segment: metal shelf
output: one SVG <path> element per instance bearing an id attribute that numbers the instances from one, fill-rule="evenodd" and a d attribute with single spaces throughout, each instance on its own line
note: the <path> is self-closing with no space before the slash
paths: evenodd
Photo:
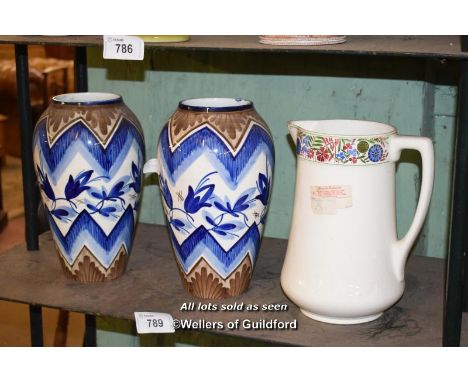
<path id="1" fill-rule="evenodd" d="M 195 299 L 183 289 L 172 252 L 166 228 L 162 226 L 139 224 L 127 272 L 120 279 L 100 284 L 81 284 L 70 280 L 63 275 L 50 232 L 40 236 L 40 252 L 27 251 L 25 245 L 19 246 L 0 256 L 0 299 L 85 313 L 95 315 L 126 319 L 133 319 L 133 312 L 138 311 L 166 312 L 172 314 L 174 318 L 225 322 L 237 319 L 264 320 L 277 319 L 283 321 L 297 320 L 298 330 L 283 331 L 279 330 L 210 330 L 206 330 L 212 333 L 229 335 L 279 344 L 311 346 L 440 346 L 442 339 L 442 331 L 445 261 L 438 259 L 416 256 L 411 257 L 408 264 L 406 278 L 407 282 L 405 294 L 401 300 L 378 320 L 367 324 L 343 326 L 320 323 L 305 317 L 294 304 L 285 297 L 280 286 L 280 272 L 287 244 L 286 240 L 265 238 L 262 243 L 259 259 L 247 292 L 236 298 L 209 301 L 218 305 L 236 302 L 247 304 L 288 304 L 288 310 L 281 312 L 183 312 L 179 309 L 184 302 L 209 302 Z M 463 333 L 468 334 L 468 322 L 463 327 Z"/>
<path id="2" fill-rule="evenodd" d="M 258 43 L 258 36 L 216 36 L 191 36 L 190 42 L 164 43 L 145 42 L 146 47 L 165 49 L 207 50 L 222 51 L 247 51 L 281 53 L 292 53 L 296 52 L 307 53 L 336 54 L 397 56 L 447 58 L 468 58 L 468 52 L 463 52 L 461 48 L 460 36 L 348 36 L 346 42 L 342 44 L 317 46 L 277 46 Z M 99 47 L 103 45 L 103 36 L 0 36 L 0 44 L 59 45 L 90 47 Z"/>
<path id="3" fill-rule="evenodd" d="M 318 46 L 276 46 L 259 44 L 257 36 L 192 36 L 190 41 L 178 43 L 144 43 L 153 49 L 174 49 L 246 52 L 330 54 L 346 55 L 414 57 L 415 58 L 456 59 L 461 61 L 454 171 L 453 178 L 454 191 L 451 209 L 451 229 L 446 293 L 444 283 L 445 266 L 442 260 L 417 257 L 410 258 L 407 275 L 407 289 L 403 299 L 377 322 L 355 326 L 334 326 L 318 323 L 306 318 L 290 303 L 288 312 L 263 314 L 251 314 L 253 319 L 267 318 L 298 319 L 299 331 L 251 331 L 229 332 L 225 334 L 272 342 L 299 345 L 376 345 L 423 346 L 436 345 L 455 346 L 460 344 L 460 334 L 468 331 L 462 319 L 463 304 L 468 297 L 463 291 L 468 264 L 465 260 L 465 240 L 467 225 L 468 203 L 465 196 L 468 185 L 468 111 L 466 107 L 468 92 L 468 36 L 349 36 L 345 44 Z M 40 306 L 48 306 L 87 313 L 85 344 L 95 345 L 95 331 L 94 314 L 131 319 L 134 311 L 145 310 L 166 311 L 178 318 L 189 317 L 210 320 L 230 320 L 234 315 L 223 316 L 219 313 L 183 313 L 179 311 L 180 304 L 191 299 L 182 289 L 163 228 L 141 224 L 128 272 L 123 278 L 104 285 L 80 285 L 66 281 L 59 268 L 50 235 L 40 236 L 40 252 L 32 252 L 38 248 L 34 197 L 36 190 L 30 149 L 32 126 L 29 98 L 27 45 L 41 44 L 76 46 L 75 68 L 78 91 L 87 91 L 86 48 L 103 46 L 102 36 L 0 36 L 0 44 L 15 44 L 22 139 L 24 190 L 25 200 L 31 207 L 26 209 L 26 244 L 0 256 L 0 299 L 30 303 L 32 346 L 42 345 L 42 327 Z M 288 303 L 279 286 L 279 274 L 286 243 L 282 240 L 264 239 L 261 256 L 249 291 L 238 300 L 247 303 Z"/>

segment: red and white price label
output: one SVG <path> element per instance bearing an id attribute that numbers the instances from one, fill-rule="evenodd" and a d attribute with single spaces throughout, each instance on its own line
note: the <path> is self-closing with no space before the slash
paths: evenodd
<path id="1" fill-rule="evenodd" d="M 134 312 L 136 324 L 137 334 L 158 333 L 175 333 L 174 322 L 173 318 L 169 313 L 146 312 Z"/>
<path id="2" fill-rule="evenodd" d="M 136 36 L 112 35 L 103 35 L 103 58 L 106 59 L 131 60 L 144 60 L 144 43 L 142 39 Z"/>

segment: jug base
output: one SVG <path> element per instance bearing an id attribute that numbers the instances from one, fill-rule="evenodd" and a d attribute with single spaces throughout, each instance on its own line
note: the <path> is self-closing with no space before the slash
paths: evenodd
<path id="1" fill-rule="evenodd" d="M 315 320 L 322 322 L 333 324 L 349 325 L 358 324 L 369 322 L 378 319 L 383 313 L 383 312 L 376 314 L 367 316 L 348 318 L 335 317 L 327 316 L 320 315 L 306 311 L 301 308 L 301 312 L 308 317 Z"/>

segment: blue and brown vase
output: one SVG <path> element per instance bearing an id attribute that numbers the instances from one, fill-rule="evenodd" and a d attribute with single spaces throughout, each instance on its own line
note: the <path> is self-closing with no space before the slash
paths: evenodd
<path id="1" fill-rule="evenodd" d="M 33 141 L 34 162 L 42 200 L 47 209 L 50 226 L 60 261 L 66 274 L 76 280 L 87 283 L 114 279 L 123 274 L 130 254 L 142 185 L 142 167 L 144 159 L 144 137 L 139 121 L 119 95 L 104 93 L 71 93 L 55 96 L 35 127 Z"/>
<path id="2" fill-rule="evenodd" d="M 239 295 L 247 289 L 258 254 L 270 198 L 274 163 L 274 149 L 272 137 L 267 125 L 254 108 L 252 102 L 240 99 L 208 98 L 182 101 L 161 132 L 157 152 L 157 159 L 148 162 L 144 172 L 158 172 L 163 206 L 167 220 L 169 234 L 182 280 L 187 290 L 195 297 L 213 299 Z"/>

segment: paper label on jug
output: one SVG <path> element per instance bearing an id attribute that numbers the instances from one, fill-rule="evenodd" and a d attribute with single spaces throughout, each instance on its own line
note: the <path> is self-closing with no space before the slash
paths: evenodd
<path id="1" fill-rule="evenodd" d="M 336 214 L 337 210 L 352 207 L 352 191 L 350 185 L 330 185 L 326 186 L 311 186 L 311 205 L 314 214 Z"/>

